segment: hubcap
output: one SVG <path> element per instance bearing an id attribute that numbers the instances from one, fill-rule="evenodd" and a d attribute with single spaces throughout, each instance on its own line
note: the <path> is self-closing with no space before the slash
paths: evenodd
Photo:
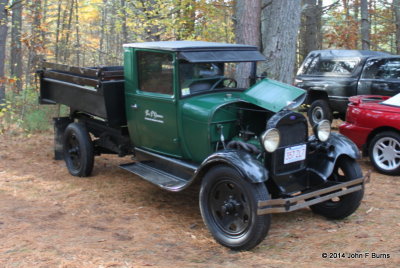
<path id="1" fill-rule="evenodd" d="M 320 107 L 315 107 L 312 112 L 312 118 L 315 123 L 317 123 L 324 119 L 324 113 L 322 108 Z"/>
<path id="2" fill-rule="evenodd" d="M 400 142 L 395 139 L 391 137 L 383 137 L 376 142 L 373 149 L 373 158 L 378 167 L 385 170 L 394 170 L 400 166 Z"/>
<path id="3" fill-rule="evenodd" d="M 245 231 L 250 225 L 250 204 L 240 186 L 229 180 L 224 180 L 213 187 L 209 199 L 211 212 L 215 222 L 220 229 L 229 235 L 239 235 Z"/>

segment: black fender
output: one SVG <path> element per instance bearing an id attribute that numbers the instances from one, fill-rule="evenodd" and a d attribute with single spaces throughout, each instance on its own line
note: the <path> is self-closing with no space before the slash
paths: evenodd
<path id="1" fill-rule="evenodd" d="M 345 156 L 349 157 L 353 159 L 359 159 L 360 155 L 359 151 L 356 145 L 349 139 L 345 136 L 341 134 L 337 133 L 331 133 L 330 138 L 325 142 L 318 142 L 314 135 L 310 137 L 311 145 L 314 141 L 316 143 L 315 148 L 315 152 L 308 154 L 308 169 L 315 173 L 325 181 L 332 173 L 337 160 L 340 157 Z"/>
<path id="2" fill-rule="evenodd" d="M 261 183 L 267 181 L 269 174 L 268 172 L 261 162 L 257 160 L 250 154 L 244 151 L 238 150 L 228 150 L 230 149 L 216 152 L 205 159 L 202 163 L 197 169 L 194 176 L 194 180 L 201 178 L 206 172 L 214 166 L 221 164 L 230 166 L 238 171 L 241 176 L 251 183 Z"/>

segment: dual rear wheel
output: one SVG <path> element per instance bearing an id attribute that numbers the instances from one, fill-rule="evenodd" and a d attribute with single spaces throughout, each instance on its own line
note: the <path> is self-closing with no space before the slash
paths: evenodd
<path id="1" fill-rule="evenodd" d="M 94 161 L 94 153 L 93 144 L 90 137 L 88 132 L 83 124 L 79 123 L 70 123 L 65 130 L 63 140 L 63 149 L 64 159 L 68 170 L 71 175 L 81 177 L 85 177 L 90 176 L 93 169 Z"/>

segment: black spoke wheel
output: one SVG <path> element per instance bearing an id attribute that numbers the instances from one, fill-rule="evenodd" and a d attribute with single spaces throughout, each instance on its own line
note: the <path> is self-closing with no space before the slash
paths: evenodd
<path id="1" fill-rule="evenodd" d="M 269 195 L 265 186 L 263 183 L 251 183 L 242 178 L 236 170 L 227 166 L 218 166 L 211 169 L 206 175 L 203 180 L 200 195 L 200 207 L 202 216 L 204 221 L 214 238 L 221 244 L 235 250 L 247 250 L 256 246 L 264 239 L 268 232 L 271 219 L 270 215 L 257 215 L 257 203 L 261 200 L 269 200 Z"/>
<path id="2" fill-rule="evenodd" d="M 354 192 L 314 205 L 310 206 L 311 209 L 314 213 L 319 214 L 331 219 L 342 219 L 352 214 L 359 206 L 363 197 L 364 193 L 364 189 Z M 338 159 L 336 163 L 333 171 L 331 175 L 327 180 L 338 182 L 345 182 L 353 180 L 361 177 L 362 175 L 361 169 L 357 162 L 353 159 L 347 157 L 343 157 Z"/>
<path id="3" fill-rule="evenodd" d="M 66 163 L 68 170 L 72 176 L 76 176 L 83 177 L 90 176 L 93 168 L 94 160 L 93 145 L 89 135 L 84 125 L 77 123 L 70 123 L 65 130 L 63 142 L 64 159 Z"/>

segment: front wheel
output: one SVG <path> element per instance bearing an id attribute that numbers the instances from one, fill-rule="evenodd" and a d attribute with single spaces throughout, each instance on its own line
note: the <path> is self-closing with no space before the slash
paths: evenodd
<path id="1" fill-rule="evenodd" d="M 400 136 L 398 133 L 391 131 L 386 131 L 376 135 L 372 140 L 369 147 L 369 156 L 371 161 L 376 169 L 380 172 L 386 174 L 392 175 L 396 175 L 400 174 Z"/>
<path id="2" fill-rule="evenodd" d="M 342 219 L 352 214 L 359 206 L 363 197 L 364 193 L 364 189 L 354 192 L 314 205 L 310 206 L 311 209 L 314 213 L 319 214 L 331 219 Z M 328 180 L 336 182 L 346 182 L 362 177 L 361 169 L 357 162 L 353 159 L 347 157 L 343 157 L 338 159 L 331 175 Z"/>
<path id="3" fill-rule="evenodd" d="M 327 101 L 322 99 L 318 99 L 318 100 L 313 101 L 308 111 L 308 117 L 311 125 L 313 126 L 317 124 L 323 120 L 327 120 L 332 121 L 332 112 L 330 107 Z"/>
<path id="4" fill-rule="evenodd" d="M 269 195 L 265 185 L 262 183 L 251 183 L 247 181 L 234 169 L 228 166 L 218 166 L 211 169 L 206 175 L 203 180 L 200 192 L 200 206 L 201 214 L 205 223 L 216 241 L 225 246 L 234 250 L 248 250 L 255 247 L 264 239 L 268 232 L 271 219 L 271 215 L 257 215 L 258 201 L 269 199 Z"/>

